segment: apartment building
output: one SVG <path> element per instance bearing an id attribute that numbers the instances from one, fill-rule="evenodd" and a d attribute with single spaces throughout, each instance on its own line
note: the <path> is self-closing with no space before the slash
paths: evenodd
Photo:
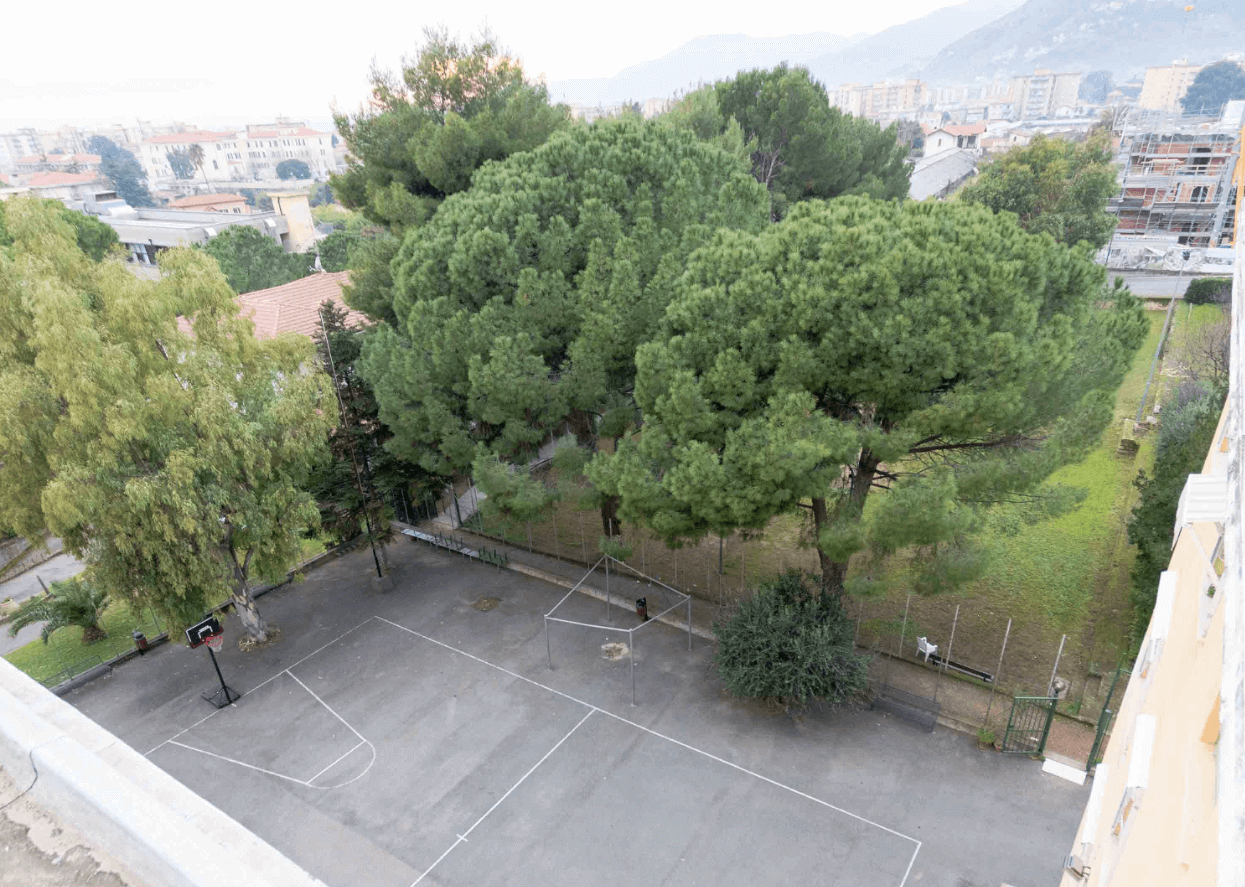
<path id="1" fill-rule="evenodd" d="M 1237 244 L 1232 288 L 1230 387 L 1223 414 L 1201 473 L 1189 476 L 1177 509 L 1170 564 L 1160 579 L 1154 610 L 1101 763 L 1095 769 L 1090 797 L 1065 865 L 1061 887 L 1180 885 L 1187 887 L 1237 887 L 1245 883 L 1245 524 L 1242 520 L 1245 489 L 1245 244 Z"/>
<path id="2" fill-rule="evenodd" d="M 928 89 L 922 81 L 914 79 L 884 81 L 865 86 L 854 84 L 847 84 L 829 91 L 830 103 L 841 110 L 854 116 L 865 117 L 887 123 L 904 116 L 910 117 L 925 106 L 928 100 Z"/>
<path id="3" fill-rule="evenodd" d="M 1054 116 L 1063 108 L 1070 112 L 1076 107 L 1081 78 L 1081 73 L 1057 73 L 1044 69 L 1038 69 L 1033 74 L 1012 79 L 1007 99 L 1017 119 L 1042 119 Z"/>
<path id="4" fill-rule="evenodd" d="M 139 159 L 152 182 L 170 182 L 176 178 L 168 159 L 168 153 L 187 150 L 196 143 L 204 152 L 203 162 L 192 177 L 214 184 L 222 184 L 277 179 L 276 166 L 286 160 L 300 160 L 306 163 L 315 178 L 323 178 L 339 169 L 338 157 L 334 150 L 332 134 L 312 129 L 301 122 L 278 121 L 274 123 L 251 125 L 240 131 L 217 131 L 193 130 L 156 135 L 143 139 L 138 152 Z"/>
<path id="5" fill-rule="evenodd" d="M 82 153 L 69 154 L 53 153 L 48 155 L 32 154 L 19 158 L 12 169 L 18 174 L 46 171 L 75 172 L 97 172 L 101 163 L 101 158 L 98 154 Z"/>
<path id="6" fill-rule="evenodd" d="M 1126 268 L 1148 253 L 1157 258 L 1173 250 L 1204 250 L 1231 246 L 1235 241 L 1236 192 L 1232 182 L 1241 161 L 1240 127 L 1223 119 L 1213 124 L 1172 115 L 1163 118 L 1143 119 L 1137 131 L 1124 130 L 1120 148 L 1121 190 L 1109 203 L 1108 210 L 1118 215 L 1118 224 L 1107 255 L 1109 266 Z"/>
<path id="7" fill-rule="evenodd" d="M 1139 108 L 1150 110 L 1179 111 L 1181 107 L 1180 102 L 1203 67 L 1199 65 L 1188 65 L 1186 58 L 1173 61 L 1169 66 L 1147 67 L 1137 104 Z"/>

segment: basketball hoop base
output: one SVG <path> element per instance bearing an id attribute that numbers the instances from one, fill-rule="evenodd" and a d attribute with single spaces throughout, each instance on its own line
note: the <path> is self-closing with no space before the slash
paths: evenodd
<path id="1" fill-rule="evenodd" d="M 219 709 L 229 706 L 240 698 L 241 694 L 226 685 L 222 685 L 222 687 L 211 694 L 202 692 L 201 697 Z"/>

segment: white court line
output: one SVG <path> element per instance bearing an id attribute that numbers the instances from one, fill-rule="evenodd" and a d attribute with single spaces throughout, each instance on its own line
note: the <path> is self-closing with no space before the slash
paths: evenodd
<path id="1" fill-rule="evenodd" d="M 379 616 L 379 620 L 446 649 L 591 709 L 590 713 L 596 711 L 651 735 L 663 739 L 743 773 L 871 826 L 912 842 L 917 846 L 909 866 L 909 872 L 922 844 L 920 840 L 907 835 L 760 774 L 698 748 L 572 696 L 462 650 Z M 901 886 L 906 882 L 909 873 L 905 873 Z"/>
<path id="2" fill-rule="evenodd" d="M 411 887 L 419 884 L 436 866 L 442 859 L 460 843 L 467 841 L 467 836 L 477 827 L 499 806 L 546 760 L 598 710 L 594 707 L 538 761 L 479 818 L 464 832 L 457 836 L 456 842 L 423 873 L 412 883 Z"/>
<path id="3" fill-rule="evenodd" d="M 311 785 L 320 776 L 352 753 L 366 743 L 361 741 L 349 750 L 317 773 L 308 780 L 306 784 Z"/>
<path id="4" fill-rule="evenodd" d="M 357 736 L 361 740 L 365 742 L 367 741 L 360 733 L 334 710 L 329 706 L 313 691 L 303 682 L 288 669 L 286 669 L 286 673 L 309 693 L 319 703 L 332 714 Z"/>
<path id="5" fill-rule="evenodd" d="M 314 788 L 307 782 L 272 771 L 244 762 L 195 747 L 170 739 L 167 743 L 211 757 L 234 764 L 301 785 Z"/>
<path id="6" fill-rule="evenodd" d="M 364 625 L 379 617 L 372 616 L 348 630 L 291 665 L 273 675 L 261 683 L 241 694 L 239 699 L 254 692 L 305 661 Z M 148 756 L 156 751 L 165 744 L 179 737 L 219 713 L 223 709 L 217 709 L 193 724 L 185 728 L 146 752 L 143 756 Z M 233 707 L 237 700 L 229 706 Z"/>
<path id="7" fill-rule="evenodd" d="M 901 881 L 899 887 L 904 887 L 910 874 L 918 854 L 923 843 L 917 840 L 917 845 L 914 849 L 912 857 Z"/>

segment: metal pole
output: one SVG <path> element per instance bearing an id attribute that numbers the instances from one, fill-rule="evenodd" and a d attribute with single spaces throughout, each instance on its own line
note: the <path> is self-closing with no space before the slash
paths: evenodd
<path id="1" fill-rule="evenodd" d="M 547 655 L 550 669 L 552 669 L 551 650 L 549 635 L 549 622 L 547 614 L 544 619 L 545 625 L 545 631 L 547 647 Z"/>
<path id="2" fill-rule="evenodd" d="M 902 648 L 906 633 L 906 623 L 910 605 L 911 593 L 909 593 L 906 600 L 904 615 L 901 627 L 901 632 L 899 638 L 899 646 L 897 655 L 901 657 L 902 655 Z"/>
<path id="3" fill-rule="evenodd" d="M 911 593 L 909 593 L 906 600 L 905 608 L 899 641 L 899 654 L 901 654 L 903 637 L 906 632 L 906 624 L 909 606 L 910 605 Z M 883 686 L 889 686 L 889 674 L 891 663 L 895 657 L 888 655 L 884 675 Z"/>
<path id="4" fill-rule="evenodd" d="M 688 632 L 688 637 L 689 651 L 692 651 L 692 633 L 691 620 L 692 616 L 691 597 L 688 595 L 687 604 Z"/>
<path id="5" fill-rule="evenodd" d="M 226 701 L 229 702 L 230 698 L 229 690 L 225 683 L 215 656 L 211 647 L 208 647 L 209 654 L 221 685 L 222 692 Z"/>
<path id="6" fill-rule="evenodd" d="M 606 576 L 606 581 L 607 605 L 606 609 L 607 621 L 612 621 L 611 616 L 610 586 L 609 582 L 610 578 L 610 557 L 607 553 L 605 560 Z"/>
<path id="7" fill-rule="evenodd" d="M 1053 695 L 1054 682 L 1067 635 L 1063 633 L 1051 677 L 1046 694 L 1048 697 Z"/>
<path id="8" fill-rule="evenodd" d="M 641 539 L 642 567 L 641 572 L 647 576 L 646 554 L 645 545 L 645 539 L 642 534 Z"/>
<path id="9" fill-rule="evenodd" d="M 1012 621 L 1010 617 L 1005 630 L 1005 634 L 991 690 L 990 699 L 985 717 L 983 721 L 983 727 L 987 726 L 990 713 L 997 688 L 1000 678 L 1002 665 L 1005 651 L 1008 641 Z"/>
<path id="10" fill-rule="evenodd" d="M 581 549 L 583 561 L 586 563 L 587 559 L 586 550 L 586 536 L 583 523 L 583 515 L 581 511 L 580 516 L 581 534 Z"/>
<path id="11" fill-rule="evenodd" d="M 947 655 L 942 661 L 942 665 L 937 674 L 936 678 L 934 698 L 934 702 L 936 702 L 941 676 L 945 673 L 946 665 L 950 660 L 952 653 L 955 632 L 958 621 L 958 616 L 960 605 L 957 604 L 953 620 L 953 625 L 948 645 Z"/>
<path id="12" fill-rule="evenodd" d="M 635 667 L 634 653 L 635 655 L 634 630 L 628 630 L 630 645 L 630 663 L 632 690 L 633 697 L 632 702 L 633 707 L 636 703 L 635 676 L 634 665 Z"/>
<path id="13" fill-rule="evenodd" d="M 1160 358 L 1172 320 L 1177 299 L 1174 292 L 1170 301 L 1160 339 L 1152 360 L 1146 382 L 1135 419 L 1134 424 L 1140 423 L 1144 411 L 1150 388 L 1158 362 Z M 1183 273 L 1184 260 L 1182 264 L 1180 275 L 1178 275 L 1176 287 L 1178 288 L 1180 277 Z"/>

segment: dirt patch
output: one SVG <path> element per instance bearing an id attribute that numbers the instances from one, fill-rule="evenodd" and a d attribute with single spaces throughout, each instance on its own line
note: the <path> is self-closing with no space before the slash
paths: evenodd
<path id="1" fill-rule="evenodd" d="M 627 644 L 619 642 L 612 642 L 601 645 L 602 653 L 603 658 L 613 661 L 617 661 L 622 659 L 628 655 L 629 649 Z"/>
<path id="2" fill-rule="evenodd" d="M 475 609 L 481 612 L 488 612 L 498 608 L 501 599 L 492 597 L 480 597 L 470 605 Z"/>
<path id="3" fill-rule="evenodd" d="M 269 625 L 267 637 L 264 641 L 259 641 L 246 634 L 238 640 L 238 650 L 248 653 L 264 649 L 277 643 L 281 640 L 282 634 L 281 628 Z"/>

